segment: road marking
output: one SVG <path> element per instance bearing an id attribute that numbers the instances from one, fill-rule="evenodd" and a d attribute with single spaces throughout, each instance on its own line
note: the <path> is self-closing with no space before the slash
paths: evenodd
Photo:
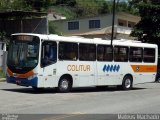
<path id="1" fill-rule="evenodd" d="M 61 115 L 57 117 L 53 117 L 42 119 L 45 120 L 63 120 L 63 119 L 75 116 L 78 116 L 83 114 L 85 114 L 80 112 L 76 112 L 74 113 L 73 113 L 65 115 Z"/>

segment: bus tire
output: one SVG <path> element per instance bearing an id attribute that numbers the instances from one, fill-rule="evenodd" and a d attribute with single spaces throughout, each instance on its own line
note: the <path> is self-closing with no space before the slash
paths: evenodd
<path id="1" fill-rule="evenodd" d="M 157 83 L 160 83 L 160 77 L 157 77 L 156 80 Z"/>
<path id="2" fill-rule="evenodd" d="M 72 87 L 72 85 L 71 80 L 67 77 L 64 77 L 60 78 L 58 85 L 58 89 L 57 87 L 58 91 L 58 92 L 62 93 L 66 93 L 70 91 Z"/>
<path id="3" fill-rule="evenodd" d="M 133 81 L 132 77 L 128 75 L 126 75 L 123 79 L 122 86 L 123 91 L 124 90 L 128 90 L 132 89 Z"/>

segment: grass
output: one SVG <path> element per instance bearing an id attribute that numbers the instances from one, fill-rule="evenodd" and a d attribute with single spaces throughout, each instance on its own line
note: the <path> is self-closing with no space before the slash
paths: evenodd
<path id="1" fill-rule="evenodd" d="M 71 8 L 63 6 L 55 6 L 53 7 L 57 13 L 61 13 L 63 15 L 68 19 L 73 19 L 77 16 L 76 13 L 71 10 Z"/>
<path id="2" fill-rule="evenodd" d="M 5 73 L 1 70 L 0 71 L 0 82 L 5 81 L 5 77 L 6 77 Z"/>
<path id="3" fill-rule="evenodd" d="M 1 70 L 0 71 L 0 78 L 5 78 L 6 77 L 5 73 Z"/>

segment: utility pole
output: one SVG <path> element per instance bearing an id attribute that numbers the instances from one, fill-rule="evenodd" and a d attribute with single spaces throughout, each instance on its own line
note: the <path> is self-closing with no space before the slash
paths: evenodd
<path id="1" fill-rule="evenodd" d="M 111 41 L 111 47 L 113 43 L 114 33 L 114 27 L 115 15 L 115 0 L 113 0 L 113 7 L 112 14 L 113 12 L 112 23 L 112 28 Z"/>

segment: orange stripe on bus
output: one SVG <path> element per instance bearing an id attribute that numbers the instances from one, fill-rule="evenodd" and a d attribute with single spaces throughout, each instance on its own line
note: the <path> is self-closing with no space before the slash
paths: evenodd
<path id="1" fill-rule="evenodd" d="M 16 77 L 19 78 L 27 78 L 35 74 L 34 73 L 33 71 L 30 71 L 24 74 L 16 74 Z M 10 76 L 15 76 L 13 75 L 14 73 L 8 68 L 7 67 L 7 71 Z"/>
<path id="2" fill-rule="evenodd" d="M 13 76 L 13 72 L 8 68 L 7 69 L 7 73 L 11 76 Z"/>
<path id="3" fill-rule="evenodd" d="M 157 65 L 131 65 L 132 68 L 134 72 L 157 72 Z"/>

